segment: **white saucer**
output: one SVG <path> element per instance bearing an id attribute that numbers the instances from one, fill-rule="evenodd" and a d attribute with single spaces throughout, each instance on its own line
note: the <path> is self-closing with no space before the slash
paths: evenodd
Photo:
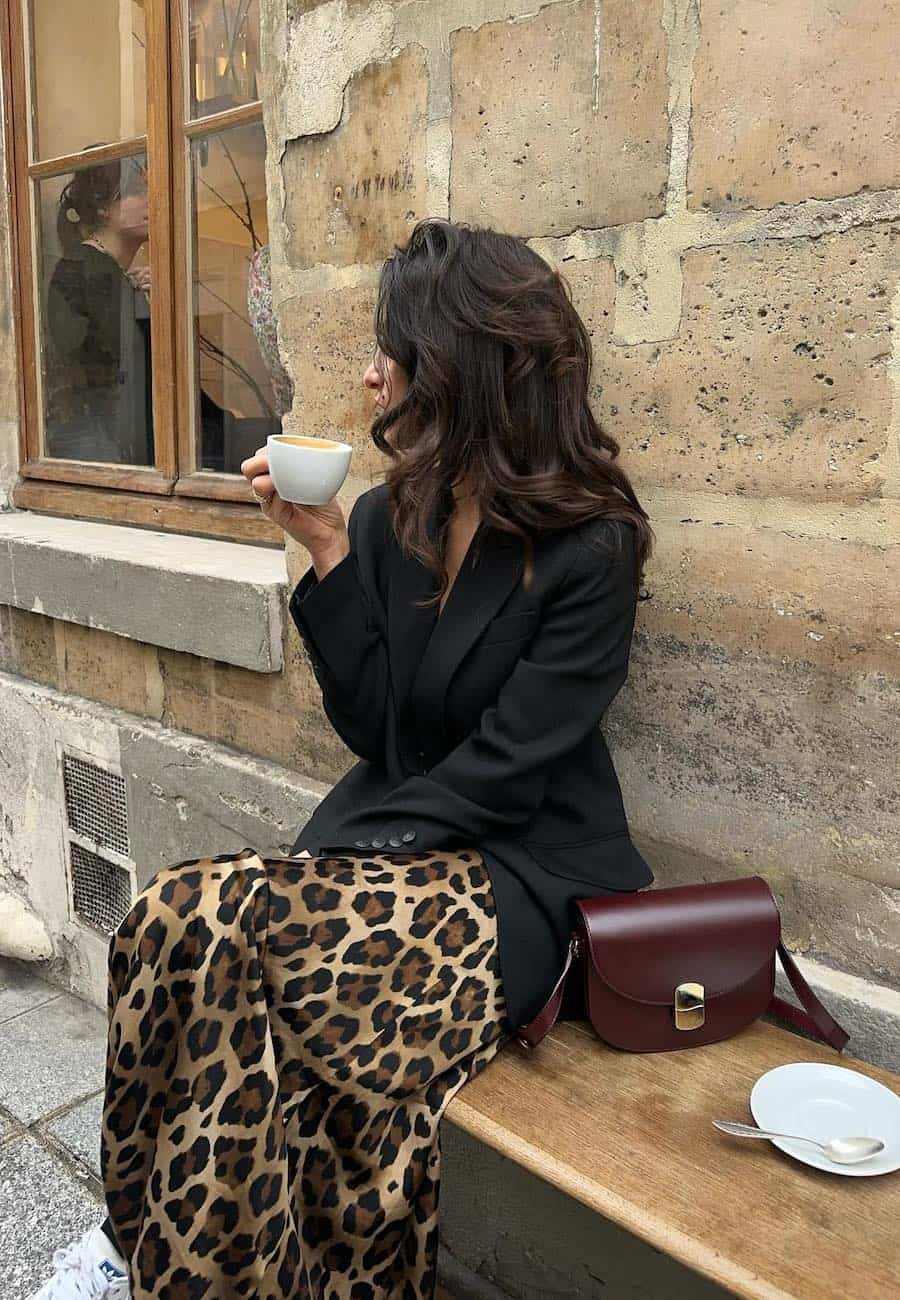
<path id="1" fill-rule="evenodd" d="M 828 1172 L 856 1177 L 871 1176 L 900 1170 L 900 1097 L 880 1083 L 859 1072 L 835 1065 L 818 1063 L 791 1063 L 771 1069 L 757 1079 L 751 1091 L 750 1106 L 755 1121 L 760 1128 L 807 1136 L 819 1142 L 838 1136 L 868 1136 L 880 1138 L 886 1144 L 882 1152 L 857 1165 L 838 1165 L 810 1144 L 786 1139 L 772 1139 L 773 1144 L 787 1154 L 811 1166 Z"/>

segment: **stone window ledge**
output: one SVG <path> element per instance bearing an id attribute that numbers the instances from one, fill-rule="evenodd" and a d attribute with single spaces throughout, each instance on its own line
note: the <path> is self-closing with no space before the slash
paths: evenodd
<path id="1" fill-rule="evenodd" d="M 125 636 L 142 642 L 216 659 L 261 672 L 281 670 L 285 588 L 288 581 L 284 551 L 274 548 L 19 511 L 0 512 L 0 603 Z"/>

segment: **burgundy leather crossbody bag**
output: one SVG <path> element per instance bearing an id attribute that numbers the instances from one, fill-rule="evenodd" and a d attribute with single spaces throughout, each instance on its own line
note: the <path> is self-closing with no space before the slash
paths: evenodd
<path id="1" fill-rule="evenodd" d="M 568 974 L 580 963 L 583 972 L 585 1005 L 593 1028 L 604 1041 L 619 1049 L 640 1052 L 666 1051 L 712 1043 L 736 1034 L 768 1010 L 841 1051 L 849 1038 L 809 987 L 781 941 L 780 914 L 774 897 L 765 879 L 753 876 L 740 879 L 584 899 L 576 903 L 577 917 L 564 970 L 543 1010 L 517 1035 L 524 1046 L 535 1047 L 558 1019 Z M 803 1010 L 774 994 L 776 951 Z"/>

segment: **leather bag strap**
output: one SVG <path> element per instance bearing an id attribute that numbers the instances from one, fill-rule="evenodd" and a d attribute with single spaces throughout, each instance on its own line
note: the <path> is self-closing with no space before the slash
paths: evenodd
<path id="1" fill-rule="evenodd" d="M 783 942 L 779 938 L 778 951 L 781 962 L 794 990 L 806 1010 L 801 1010 L 777 995 L 773 995 L 769 1008 L 786 1021 L 824 1041 L 840 1053 L 849 1039 L 849 1035 L 832 1017 L 816 996 L 805 980 Z"/>
<path id="2" fill-rule="evenodd" d="M 524 1047 L 528 1049 L 536 1048 L 541 1041 L 557 1021 L 562 1005 L 566 981 L 572 966 L 579 953 L 579 939 L 574 932 L 570 938 L 566 959 L 563 969 L 545 1005 L 535 1017 L 518 1031 L 517 1040 Z"/>

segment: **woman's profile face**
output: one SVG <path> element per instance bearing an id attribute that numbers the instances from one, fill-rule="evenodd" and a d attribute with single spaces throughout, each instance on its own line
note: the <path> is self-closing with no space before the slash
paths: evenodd
<path id="1" fill-rule="evenodd" d="M 378 415 L 400 402 L 408 391 L 408 377 L 406 371 L 396 362 L 382 353 L 376 348 L 373 358 L 363 375 L 363 382 L 372 395 Z"/>
<path id="2" fill-rule="evenodd" d="M 149 237 L 149 203 L 148 194 L 145 189 L 137 189 L 126 193 L 110 205 L 107 218 L 107 226 L 133 240 L 141 238 L 145 240 Z"/>

